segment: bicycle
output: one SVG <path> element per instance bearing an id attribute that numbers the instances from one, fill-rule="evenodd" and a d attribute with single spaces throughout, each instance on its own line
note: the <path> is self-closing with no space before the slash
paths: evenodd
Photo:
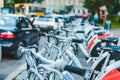
<path id="1" fill-rule="evenodd" d="M 32 75 L 33 80 L 44 80 L 43 76 L 42 75 L 39 71 L 39 69 L 40 71 L 42 67 L 45 69 L 52 71 L 59 75 L 61 79 L 59 80 L 63 80 L 63 77 L 61 72 L 60 71 L 65 67 L 63 66 L 67 64 L 62 62 L 64 62 L 64 60 L 62 59 L 55 61 L 49 60 L 45 58 L 42 56 L 40 55 L 42 54 L 36 53 L 36 52 L 35 48 L 36 50 L 35 46 L 30 46 L 26 48 L 21 48 L 21 52 L 27 54 L 26 60 L 27 58 L 26 62 L 29 63 L 30 67 L 28 71 L 28 79 L 31 80 L 32 80 L 31 77 Z M 38 65 L 37 65 L 33 62 L 36 62 L 32 59 L 31 60 L 30 57 L 31 55 L 31 59 L 32 57 L 33 59 L 33 54 L 35 58 L 36 56 L 37 60 L 38 58 L 41 63 Z M 74 77 L 72 77 L 68 71 L 67 74 L 68 76 L 68 73 L 71 77 L 69 78 L 69 77 L 65 76 L 68 78 L 67 80 L 71 80 L 70 79 L 71 78 L 72 80 L 75 80 L 73 79 L 72 78 Z M 85 69 L 78 69 L 82 71 L 80 72 L 78 73 L 82 75 L 84 74 L 82 73 L 80 73 L 85 71 L 83 70 Z M 49 80 L 53 80 L 55 79 L 51 79 Z M 65 74 L 66 72 L 62 73 Z M 70 68 L 69 70 L 71 70 Z"/>
<path id="2" fill-rule="evenodd" d="M 38 70 L 41 69 L 42 66 L 43 68 L 50 71 L 51 73 L 51 71 L 59 75 L 60 77 L 61 75 L 61 80 L 63 80 L 63 78 L 60 71 L 68 70 L 68 71 L 76 73 L 81 75 L 85 77 L 84 78 L 92 80 L 92 79 L 96 73 L 98 66 L 100 66 L 104 61 L 104 65 L 107 61 L 108 63 L 108 58 L 106 57 L 109 57 L 107 53 L 103 54 L 98 60 L 98 61 L 95 62 L 97 63 L 93 63 L 95 64 L 91 67 L 92 68 L 88 70 L 82 69 L 78 67 L 74 67 L 70 65 L 66 65 L 66 61 L 65 63 L 62 63 L 66 60 L 61 59 L 56 61 L 52 61 L 45 58 L 38 53 L 37 54 L 34 50 L 30 49 L 22 49 L 22 53 L 24 50 L 28 55 L 28 52 L 32 52 L 30 53 L 32 54 L 38 59 L 41 61 L 41 65 L 40 63 L 37 67 L 36 65 L 36 69 L 34 68 L 30 69 L 32 68 L 28 69 L 31 70 L 32 73 L 33 71 L 32 75 L 33 74 L 37 75 L 37 77 L 38 77 L 40 78 L 38 79 L 43 80 L 39 77 L 41 75 L 38 76 L 38 72 L 39 74 L 41 73 L 36 71 L 40 71 Z M 70 79 L 75 80 L 73 79 L 72 78 L 72 77 L 65 76 L 69 79 L 66 80 L 72 80 Z M 28 73 L 30 74 L 30 71 Z M 66 73 L 64 72 L 63 72 L 64 74 Z M 68 73 L 69 74 L 67 71 L 66 74 Z M 54 78 L 53 80 L 55 80 Z M 83 74 L 84 73 L 86 74 Z"/>
<path id="3" fill-rule="evenodd" d="M 31 71 L 32 72 L 36 73 L 37 75 L 38 73 L 33 71 L 37 70 L 36 67 L 39 63 L 39 62 L 35 57 L 34 58 L 32 54 L 30 54 L 26 57 L 27 61 L 26 59 L 27 63 L 27 67 L 29 67 L 26 69 L 30 70 L 29 72 Z M 70 51 L 65 53 L 68 53 L 69 57 L 73 59 L 76 64 L 77 65 L 81 67 L 80 63 L 79 62 L 75 56 L 74 56 Z M 72 40 L 73 39 L 66 39 L 65 42 L 68 40 L 69 44 Z M 77 42 L 81 42 L 81 40 L 77 40 Z M 29 44 L 29 41 L 27 41 L 25 42 Z M 32 66 L 32 71 L 30 69 L 31 69 Z M 29 36 L 28 34 L 27 36 Z M 64 39 L 63 37 L 62 39 Z M 74 39 L 73 41 L 75 41 Z M 64 54 L 63 56 L 65 56 Z M 28 45 L 27 44 L 27 46 L 28 46 Z M 71 55 L 70 56 L 70 54 L 71 54 Z M 32 65 L 31 66 L 31 64 L 32 64 Z M 35 68 L 35 69 L 34 70 L 34 68 Z M 39 74 L 39 76 L 40 76 L 40 75 Z"/>
<path id="4" fill-rule="evenodd" d="M 55 46 L 51 45 L 51 48 L 52 48 L 52 47 L 57 49 L 58 53 L 57 57 L 59 58 L 57 59 L 64 57 L 66 57 L 69 61 L 69 57 L 72 61 L 70 61 L 70 65 L 72 63 L 76 63 L 74 64 L 81 68 L 83 68 L 81 64 L 74 54 L 74 50 L 73 52 L 70 48 L 73 48 L 71 46 L 72 42 L 79 43 L 83 42 L 82 41 L 80 38 L 79 40 L 77 39 L 67 38 L 56 35 L 46 34 L 46 36 L 54 37 L 54 38 L 58 39 L 59 43 L 58 46 Z M 48 44 L 48 43 L 47 42 L 47 44 Z M 51 49 L 51 50 L 52 50 L 52 49 Z"/>
<path id="5" fill-rule="evenodd" d="M 120 51 L 120 46 L 108 46 L 110 47 L 106 46 L 108 47 L 104 47 L 100 48 L 104 51 L 101 52 L 109 54 L 107 57 L 106 61 L 102 67 L 103 68 L 99 69 L 99 71 L 97 72 L 99 72 L 95 79 L 93 80 L 107 80 L 105 79 L 114 80 L 119 80 L 119 69 L 120 63 L 119 65 L 120 61 L 120 56 L 119 58 L 120 54 L 119 55 Z"/>
<path id="6" fill-rule="evenodd" d="M 51 72 L 52 71 L 53 73 L 59 74 L 59 76 L 61 76 L 61 80 L 63 80 L 62 76 L 60 75 L 62 73 L 60 72 L 60 74 L 59 74 L 59 70 L 62 70 L 61 68 L 59 68 L 61 66 L 62 67 L 61 65 L 63 65 L 63 61 L 60 60 L 60 62 L 62 62 L 60 66 L 58 66 L 59 64 L 54 64 L 55 61 L 49 61 L 50 60 L 42 59 L 43 57 L 40 57 L 40 54 L 36 54 L 36 52 L 31 52 L 31 54 L 37 55 L 35 56 L 35 58 L 37 57 L 38 58 L 40 59 L 40 62 L 43 62 L 42 64 L 38 64 L 35 69 L 37 68 L 38 69 L 40 68 L 41 71 L 41 67 L 45 68 L 46 67 L 47 70 L 49 70 Z M 109 54 L 108 53 L 104 53 L 101 56 L 99 56 L 99 58 L 96 61 L 92 67 L 91 70 L 88 70 L 88 72 L 86 71 L 86 74 L 85 75 L 87 75 L 87 77 L 85 77 L 86 79 L 93 79 L 93 78 L 96 78 L 94 77 L 95 74 L 97 76 L 99 74 L 97 70 L 97 68 L 98 70 L 102 68 L 100 68 L 98 69 L 99 64 L 101 66 L 102 63 L 104 63 L 104 65 L 102 67 L 106 66 L 106 64 L 108 62 Z M 30 50 L 26 51 L 26 54 Z M 56 61 L 56 63 L 59 63 L 59 61 Z M 67 38 L 69 40 L 71 41 L 71 39 Z M 49 66 L 51 69 L 48 69 Z M 40 72 L 38 72 L 39 74 L 42 75 L 42 74 L 40 74 Z M 67 77 L 68 78 L 68 80 L 70 79 L 69 77 Z M 63 40 L 64 41 L 64 38 L 62 37 Z M 35 73 L 34 70 L 32 70 Z M 39 71 L 39 70 L 36 70 L 36 71 Z M 85 70 L 82 69 L 83 71 Z M 37 75 L 37 73 L 35 75 Z M 56 65 L 57 65 L 57 68 Z M 80 68 L 79 69 L 81 70 Z M 104 62 L 104 61 L 106 61 Z M 45 63 L 43 64 L 43 63 Z M 48 64 L 50 64 L 48 65 Z M 42 66 L 42 65 L 44 65 Z M 71 78 L 72 79 L 72 77 Z M 41 79 L 39 78 L 39 79 Z M 58 36 L 59 37 L 59 36 Z M 39 56 L 38 55 L 39 55 Z M 27 58 L 28 58 L 28 57 Z M 29 60 L 29 59 L 28 59 Z M 46 61 L 46 62 L 45 61 Z M 47 61 L 48 61 L 48 62 Z M 41 65 L 41 66 L 40 65 Z M 34 67 L 33 67 L 34 68 Z M 57 70 L 58 69 L 58 70 Z M 72 71 L 71 71 L 72 72 Z M 97 74 L 97 75 L 96 74 Z M 51 75 L 50 75 L 51 76 Z M 84 76 L 84 75 L 83 75 Z M 54 79 L 54 78 L 53 78 Z M 41 80 L 42 80 L 42 79 Z"/>

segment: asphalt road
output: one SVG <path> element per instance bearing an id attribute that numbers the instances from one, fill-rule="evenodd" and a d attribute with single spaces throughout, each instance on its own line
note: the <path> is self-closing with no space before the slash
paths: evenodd
<path id="1" fill-rule="evenodd" d="M 25 63 L 25 57 L 24 57 L 20 60 L 16 60 L 11 58 L 11 55 L 10 55 L 6 54 L 8 55 L 3 55 L 2 63 L 1 61 L 0 64 L 0 80 L 3 80 L 11 74 L 16 71 L 19 67 Z M 111 30 L 112 34 L 113 32 L 116 37 L 120 37 L 120 29 L 114 29 L 116 30 Z M 42 37 L 40 43 L 40 48 L 41 50 L 44 45 L 44 41 L 45 43 L 46 39 L 45 37 Z"/>

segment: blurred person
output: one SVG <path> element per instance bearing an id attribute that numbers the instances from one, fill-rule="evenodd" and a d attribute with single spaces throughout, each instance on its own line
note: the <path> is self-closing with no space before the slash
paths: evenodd
<path id="1" fill-rule="evenodd" d="M 26 18 L 20 17 L 18 22 L 17 25 L 19 28 L 27 28 L 28 26 L 28 24 L 25 19 Z"/>
<path id="2" fill-rule="evenodd" d="M 93 17 L 93 19 L 96 26 L 98 24 L 99 16 L 98 18 L 98 13 L 95 13 Z"/>
<path id="3" fill-rule="evenodd" d="M 32 28 L 33 26 L 34 17 L 33 20 L 31 17 L 30 19 L 26 18 L 20 17 L 18 22 L 17 25 L 19 28 Z"/>
<path id="4" fill-rule="evenodd" d="M 29 23 L 28 27 L 30 28 L 34 27 L 33 23 L 35 19 L 36 18 L 30 17 L 32 18 L 28 19 Z"/>
<path id="5" fill-rule="evenodd" d="M 93 14 L 90 12 L 89 11 L 88 18 L 89 23 L 92 23 L 93 19 Z"/>
<path id="6" fill-rule="evenodd" d="M 82 17 L 82 23 L 83 23 L 88 19 L 88 15 L 84 10 L 81 17 Z"/>

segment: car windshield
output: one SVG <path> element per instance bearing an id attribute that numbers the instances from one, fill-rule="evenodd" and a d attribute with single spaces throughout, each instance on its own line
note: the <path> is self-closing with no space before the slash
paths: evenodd
<path id="1" fill-rule="evenodd" d="M 16 19 L 13 17 L 4 16 L 0 16 L 0 26 L 15 26 L 16 24 Z"/>
<path id="2" fill-rule="evenodd" d="M 53 20 L 53 18 L 51 17 L 40 17 L 36 20 L 39 21 L 48 22 L 52 22 Z"/>

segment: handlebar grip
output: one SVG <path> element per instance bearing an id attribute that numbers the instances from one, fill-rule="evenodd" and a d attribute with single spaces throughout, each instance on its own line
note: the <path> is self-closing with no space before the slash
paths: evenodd
<path id="1" fill-rule="evenodd" d="M 72 39 L 72 42 L 83 43 L 83 39 Z"/>
<path id="2" fill-rule="evenodd" d="M 69 65 L 66 65 L 64 68 L 64 70 L 68 70 L 67 71 L 75 73 L 79 75 L 84 76 L 85 74 L 85 69 L 80 69 L 80 68 Z"/>
<path id="3" fill-rule="evenodd" d="M 55 37 L 55 35 L 53 34 L 49 34 L 43 33 L 44 36 L 49 37 Z"/>
<path id="4" fill-rule="evenodd" d="M 84 33 L 86 31 L 76 31 L 76 33 Z"/>
<path id="5" fill-rule="evenodd" d="M 29 31 L 33 30 L 33 28 L 21 28 L 22 31 Z"/>
<path id="6" fill-rule="evenodd" d="M 30 49 L 34 48 L 36 51 L 37 53 L 38 51 L 38 46 L 36 45 L 33 45 L 26 47 Z"/>

